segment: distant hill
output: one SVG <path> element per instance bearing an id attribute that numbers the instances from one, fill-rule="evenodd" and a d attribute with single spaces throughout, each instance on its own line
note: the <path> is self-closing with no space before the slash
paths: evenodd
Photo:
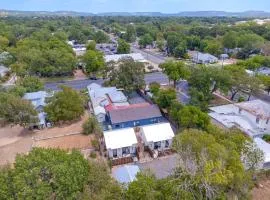
<path id="1" fill-rule="evenodd" d="M 168 16 L 183 17 L 234 17 L 270 17 L 270 12 L 260 11 L 253 11 L 237 12 L 215 11 L 188 11 L 170 14 L 158 12 L 107 12 L 95 14 L 86 12 L 64 11 L 56 11 L 52 12 L 46 11 L 26 11 L 6 10 L 0 9 L 0 16 L 149 16 L 164 17 Z"/>

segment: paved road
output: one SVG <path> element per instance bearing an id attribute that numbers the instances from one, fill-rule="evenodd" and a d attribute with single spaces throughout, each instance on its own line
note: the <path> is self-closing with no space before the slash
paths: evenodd
<path id="1" fill-rule="evenodd" d="M 79 90 L 86 89 L 88 85 L 92 83 L 103 84 L 104 80 L 102 79 L 94 80 L 87 79 L 83 80 L 79 80 L 67 81 L 62 81 L 49 83 L 45 83 L 45 89 L 48 90 L 56 91 L 60 90 L 59 86 L 62 85 L 68 86 L 74 89 Z"/>
<path id="2" fill-rule="evenodd" d="M 164 62 L 165 62 L 166 58 L 167 59 L 166 57 L 161 55 L 148 52 L 144 50 L 138 48 L 134 46 L 132 46 L 131 49 L 132 52 L 137 53 L 141 53 L 147 61 L 148 59 L 149 61 L 158 65 Z"/>
<path id="3" fill-rule="evenodd" d="M 145 74 L 145 82 L 147 85 L 153 82 L 156 82 L 162 84 L 160 85 L 165 85 L 169 84 L 169 80 L 167 76 L 168 75 L 163 74 L 165 73 L 159 72 L 154 72 L 156 73 L 151 73 Z"/>
<path id="4" fill-rule="evenodd" d="M 61 85 L 65 85 L 73 88 L 74 89 L 79 90 L 86 89 L 87 86 L 92 83 L 96 83 L 102 85 L 104 81 L 103 79 L 94 80 L 86 79 L 84 80 L 79 80 L 67 81 L 63 81 L 48 83 L 45 84 L 45 89 L 48 90 L 56 91 L 60 90 L 59 87 Z M 169 81 L 166 75 L 161 72 L 158 72 L 154 73 L 150 73 L 145 75 L 145 80 L 146 84 L 150 84 L 152 82 L 157 82 L 161 84 L 168 84 L 169 82 Z"/>

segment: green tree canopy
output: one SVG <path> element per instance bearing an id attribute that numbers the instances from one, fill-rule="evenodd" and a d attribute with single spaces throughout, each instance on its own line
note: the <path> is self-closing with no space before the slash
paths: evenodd
<path id="1" fill-rule="evenodd" d="M 185 79 L 189 78 L 190 72 L 190 71 L 183 62 L 179 61 L 175 62 L 176 61 L 168 61 L 160 65 L 161 69 L 163 69 L 163 72 L 168 76 L 169 80 L 173 80 L 174 84 L 174 88 L 176 86 L 176 82 L 181 79 Z"/>
<path id="2" fill-rule="evenodd" d="M 119 39 L 118 42 L 117 53 L 120 54 L 126 54 L 130 53 L 130 45 L 128 43 L 121 39 Z"/>
<path id="3" fill-rule="evenodd" d="M 25 77 L 21 80 L 20 85 L 21 86 L 25 88 L 26 92 L 36 92 L 44 89 L 44 85 L 40 80 L 39 78 L 31 76 L 26 76 L 28 77 Z"/>
<path id="4" fill-rule="evenodd" d="M 123 89 L 127 92 L 131 92 L 138 89 L 142 88 L 145 86 L 144 75 L 144 68 L 145 68 L 143 63 L 136 62 L 131 58 L 127 58 L 120 61 L 118 62 L 120 63 L 114 63 L 112 67 L 111 65 L 108 80 L 106 84 L 115 86 Z"/>
<path id="5" fill-rule="evenodd" d="M 86 64 L 85 69 L 86 67 L 86 72 L 89 74 L 93 74 L 97 73 L 97 72 L 102 70 L 105 66 L 105 62 L 104 60 L 103 53 L 98 51 L 89 50 L 84 54 L 83 59 L 84 63 Z"/>
<path id="6" fill-rule="evenodd" d="M 63 122 L 75 120 L 79 119 L 84 113 L 84 102 L 82 96 L 76 91 L 68 87 L 64 86 L 62 86 L 62 91 L 58 92 L 52 97 L 47 105 L 44 109 L 48 116 L 48 119 L 53 122 Z"/>
<path id="7" fill-rule="evenodd" d="M 147 33 L 148 34 L 146 34 L 142 36 L 141 37 L 139 41 L 139 45 L 143 48 L 144 48 L 148 45 L 151 45 L 152 44 L 154 40 L 151 35 Z"/>
<path id="8" fill-rule="evenodd" d="M 75 151 L 69 154 L 64 151 L 57 149 L 43 149 L 35 148 L 27 155 L 20 155 L 16 157 L 16 162 L 14 167 L 0 172 L 0 181 L 2 186 L 0 189 L 0 195 L 1 199 L 52 199 L 77 199 L 78 195 L 83 191 L 84 187 L 87 183 L 89 172 L 89 167 L 88 163 L 79 152 Z"/>
<path id="9" fill-rule="evenodd" d="M 0 119 L 4 121 L 6 123 L 14 125 L 20 125 L 25 127 L 35 123 L 38 121 L 37 118 L 37 113 L 34 108 L 31 102 L 21 99 L 21 97 L 13 94 L 4 92 L 0 92 Z"/>

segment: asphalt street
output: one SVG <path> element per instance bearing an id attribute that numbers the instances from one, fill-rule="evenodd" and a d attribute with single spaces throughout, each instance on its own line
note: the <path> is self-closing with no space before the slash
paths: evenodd
<path id="1" fill-rule="evenodd" d="M 45 83 L 45 89 L 55 91 L 60 90 L 59 86 L 62 85 L 68 86 L 74 89 L 79 90 L 86 89 L 87 86 L 92 83 L 96 83 L 102 85 L 104 81 L 103 79 L 94 80 L 86 79 L 84 80 L 79 80 L 65 81 L 61 81 L 55 82 Z M 168 77 L 164 74 L 161 72 L 157 72 L 155 73 L 151 73 L 145 74 L 145 80 L 146 84 L 150 84 L 152 82 L 157 82 L 164 85 L 169 83 Z"/>
<path id="2" fill-rule="evenodd" d="M 131 50 L 132 52 L 137 53 L 141 53 L 145 59 L 150 61 L 151 62 L 159 65 L 160 64 L 164 62 L 165 62 L 166 58 L 165 56 L 160 55 L 148 52 L 144 50 L 137 48 L 133 46 L 132 45 Z"/>

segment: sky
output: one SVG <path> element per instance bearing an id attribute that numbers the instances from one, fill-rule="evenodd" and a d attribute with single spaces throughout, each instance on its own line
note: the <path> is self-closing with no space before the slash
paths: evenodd
<path id="1" fill-rule="evenodd" d="M 270 0 L 0 0 L 0 9 L 18 10 L 31 11 L 70 11 L 89 12 L 93 13 L 108 12 L 152 12 L 175 13 L 183 11 L 207 11 L 211 10 L 226 11 L 244 11 L 251 10 L 270 11 Z"/>

